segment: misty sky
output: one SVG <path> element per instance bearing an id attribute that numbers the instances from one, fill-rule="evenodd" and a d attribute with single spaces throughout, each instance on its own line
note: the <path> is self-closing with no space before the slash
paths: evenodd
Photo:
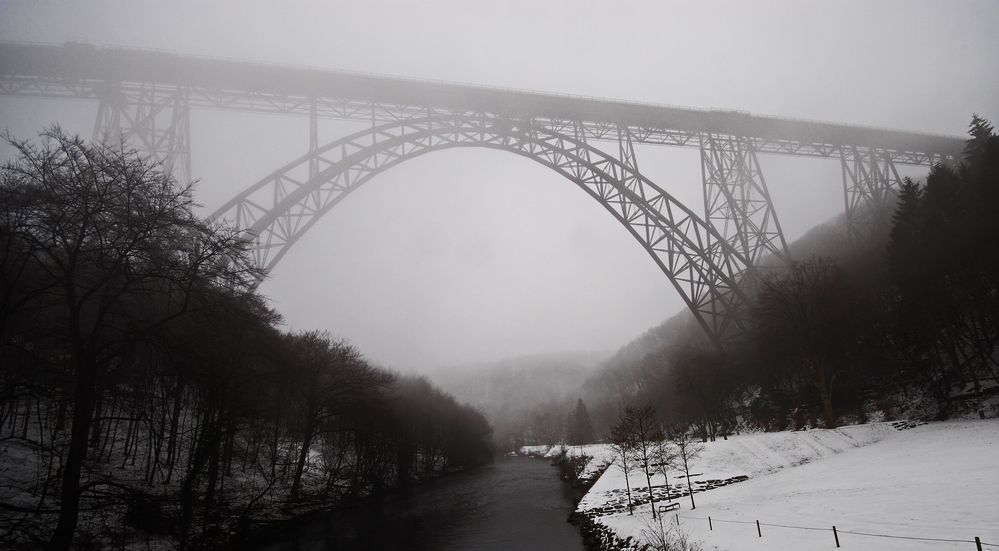
<path id="1" fill-rule="evenodd" d="M 350 2 L 0 1 L 0 40 L 61 43 L 67 40 L 171 50 L 176 52 L 379 73 L 806 118 L 962 135 L 973 111 L 999 123 L 999 1 L 762 2 L 404 1 L 359 0 Z M 683 301 L 641 247 L 602 208 L 572 184 L 531 161 L 502 152 L 466 149 L 426 155 L 381 175 L 338 206 L 290 251 L 263 286 L 293 329 L 327 328 L 349 339 L 376 362 L 408 371 L 534 353 L 579 350 L 612 350 L 681 309 Z M 192 115 L 193 173 L 200 181 L 197 195 L 207 212 L 307 149 L 307 121 L 297 118 L 198 111 Z M 839 162 L 765 156 L 760 159 L 787 235 L 791 239 L 844 208 Z M 26 138 L 53 121 L 89 137 L 97 105 L 0 98 L 0 127 Z M 696 150 L 642 147 L 637 151 L 642 171 L 685 203 L 700 211 L 700 167 Z M 322 122 L 321 140 L 330 141 L 352 128 L 347 123 Z"/>

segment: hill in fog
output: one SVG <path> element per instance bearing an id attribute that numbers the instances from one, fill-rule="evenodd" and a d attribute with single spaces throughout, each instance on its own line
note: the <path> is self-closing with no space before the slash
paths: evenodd
<path id="1" fill-rule="evenodd" d="M 514 357 L 489 363 L 475 364 L 443 368 L 432 373 L 433 380 L 443 389 L 480 410 L 494 427 L 494 439 L 503 449 L 530 439 L 530 434 L 539 430 L 561 430 L 565 417 L 581 393 L 581 385 L 610 354 L 602 352 L 568 352 Z"/>

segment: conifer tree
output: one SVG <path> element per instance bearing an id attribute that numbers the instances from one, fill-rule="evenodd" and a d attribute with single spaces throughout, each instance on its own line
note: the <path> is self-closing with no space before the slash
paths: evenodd
<path id="1" fill-rule="evenodd" d="M 591 419 L 582 398 L 578 398 L 575 408 L 570 418 L 570 424 L 568 432 L 570 445 L 580 445 L 593 443 L 594 439 L 594 431 Z"/>

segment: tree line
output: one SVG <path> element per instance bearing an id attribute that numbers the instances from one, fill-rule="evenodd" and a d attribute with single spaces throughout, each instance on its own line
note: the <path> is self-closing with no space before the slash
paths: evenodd
<path id="1" fill-rule="evenodd" d="M 6 138 L 17 154 L 0 168 L 0 449 L 5 466 L 0 487 L 0 541 L 23 548 L 123 547 L 140 535 L 168 539 L 181 549 L 215 547 L 240 528 L 433 477 L 445 471 L 490 461 L 490 426 L 476 410 L 461 404 L 423 378 L 398 375 L 370 364 L 356 348 L 324 331 L 287 332 L 280 329 L 281 317 L 255 289 L 260 276 L 238 230 L 196 217 L 192 191 L 128 148 L 87 143 L 53 128 L 37 143 Z"/>

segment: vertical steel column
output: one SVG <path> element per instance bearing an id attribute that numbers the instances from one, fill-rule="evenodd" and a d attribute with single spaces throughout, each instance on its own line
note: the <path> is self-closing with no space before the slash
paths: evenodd
<path id="1" fill-rule="evenodd" d="M 309 120 L 309 153 L 311 157 L 309 161 L 309 176 L 310 180 L 318 174 L 318 158 L 316 154 L 318 147 L 318 127 L 317 104 L 317 100 L 314 96 L 310 101 Z"/>
<path id="2" fill-rule="evenodd" d="M 99 105 L 92 136 L 92 141 L 105 143 L 114 145 L 122 142 L 121 127 L 121 113 L 125 108 L 127 101 L 118 86 L 105 83 L 96 89 L 96 94 L 99 100 Z"/>
<path id="3" fill-rule="evenodd" d="M 174 95 L 172 110 L 171 114 L 172 118 L 169 128 L 165 131 L 165 135 L 168 139 L 166 150 L 162 153 L 165 169 L 174 174 L 185 185 L 192 182 L 191 155 L 190 109 L 189 92 L 186 88 L 180 88 Z"/>
<path id="4" fill-rule="evenodd" d="M 172 173 L 184 185 L 191 181 L 190 115 L 189 92 L 183 87 L 158 88 L 154 86 L 142 86 L 137 91 L 126 92 L 116 83 L 106 83 L 97 91 L 100 102 L 92 139 L 112 145 L 119 145 L 128 142 L 150 156 L 153 161 L 162 163 L 163 172 Z"/>
<path id="5" fill-rule="evenodd" d="M 627 126 L 617 126 L 618 140 L 618 158 L 624 167 L 631 169 L 617 176 L 625 188 L 639 196 L 643 202 L 646 200 L 645 187 L 641 185 L 640 175 L 631 132 Z M 630 220 L 634 214 L 632 211 L 633 207 L 631 203 L 622 203 L 622 215 L 626 220 Z"/>
<path id="6" fill-rule="evenodd" d="M 735 249 L 743 254 L 751 265 L 758 265 L 763 258 L 768 255 L 781 262 L 787 262 L 790 258 L 781 227 L 756 155 L 756 148 L 749 138 L 710 134 L 701 134 L 700 151 L 705 213 L 706 219 Z"/>
<path id="7" fill-rule="evenodd" d="M 881 149 L 862 149 L 855 146 L 843 146 L 841 150 L 841 163 L 843 178 L 845 209 L 849 236 L 856 240 L 866 238 L 870 233 L 879 229 L 886 221 L 891 207 L 893 192 L 901 188 L 901 181 L 889 151 Z"/>

